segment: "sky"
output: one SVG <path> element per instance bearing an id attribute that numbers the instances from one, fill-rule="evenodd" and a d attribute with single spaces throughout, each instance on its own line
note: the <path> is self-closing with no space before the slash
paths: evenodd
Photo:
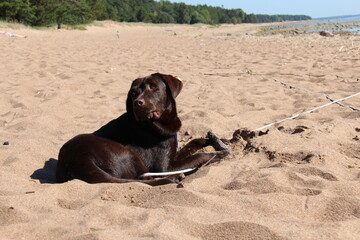
<path id="1" fill-rule="evenodd" d="M 190 5 L 204 4 L 214 6 L 222 6 L 225 8 L 240 8 L 248 14 L 250 13 L 261 14 L 268 14 L 272 15 L 277 14 L 287 14 L 296 15 L 298 14 L 311 16 L 312 18 L 325 17 L 360 14 L 360 0 L 221 0 L 171 0 L 169 2 L 183 2 Z"/>

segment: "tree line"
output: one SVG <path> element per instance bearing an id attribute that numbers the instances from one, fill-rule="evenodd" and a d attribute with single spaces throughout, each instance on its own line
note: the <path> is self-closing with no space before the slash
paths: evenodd
<path id="1" fill-rule="evenodd" d="M 307 20 L 311 20 L 311 18 L 310 16 L 302 15 L 271 15 L 257 14 L 256 16 L 258 24 L 259 23 L 271 22 L 275 22 L 294 21 L 298 21 Z"/>
<path id="2" fill-rule="evenodd" d="M 277 16 L 263 15 L 247 14 L 241 9 L 226 9 L 222 7 L 216 7 L 204 5 L 199 5 L 195 6 L 182 3 L 174 3 L 164 0 L 157 1 L 151 0 L 0 0 L 0 19 L 6 21 L 17 22 L 33 26 L 51 26 L 55 24 L 59 25 L 64 24 L 73 25 L 90 23 L 95 20 L 112 20 L 122 22 L 170 23 L 189 24 L 201 23 L 208 24 L 215 24 L 230 23 L 234 24 L 241 23 L 271 22 L 276 21 L 303 20 L 312 19 L 308 16 L 298 15 L 275 15 Z"/>

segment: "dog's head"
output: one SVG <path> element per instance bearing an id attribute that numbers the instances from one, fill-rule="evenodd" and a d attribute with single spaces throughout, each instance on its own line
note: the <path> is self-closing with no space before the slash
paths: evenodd
<path id="1" fill-rule="evenodd" d="M 151 75 L 143 78 L 139 78 L 133 81 L 127 97 L 126 106 L 128 114 L 133 117 L 133 119 L 139 122 L 158 121 L 172 121 L 171 118 L 177 118 L 175 99 L 182 89 L 182 82 L 178 78 L 168 75 L 157 73 Z"/>

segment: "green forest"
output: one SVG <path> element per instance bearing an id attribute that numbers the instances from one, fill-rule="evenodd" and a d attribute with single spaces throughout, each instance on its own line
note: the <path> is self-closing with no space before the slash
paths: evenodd
<path id="1" fill-rule="evenodd" d="M 195 6 L 182 3 L 174 3 L 164 0 L 157 1 L 151 0 L 0 0 L 0 19 L 9 22 L 15 22 L 33 26 L 49 26 L 65 24 L 70 25 L 86 24 L 96 20 L 112 20 L 122 22 L 168 23 L 189 24 L 203 23 L 206 24 L 215 24 L 230 23 L 234 24 L 243 23 L 270 22 L 301 20 L 305 20 L 312 19 L 308 16 L 302 15 L 263 15 L 247 14 L 241 9 L 227 9 L 220 7 L 215 7 L 204 5 L 199 5 Z"/>

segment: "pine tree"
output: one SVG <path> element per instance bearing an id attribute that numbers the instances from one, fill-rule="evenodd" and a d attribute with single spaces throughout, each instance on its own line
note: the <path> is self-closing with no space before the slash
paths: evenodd
<path id="1" fill-rule="evenodd" d="M 35 18 L 33 9 L 31 8 L 30 1 L 28 0 L 2 0 L 0 3 L 0 19 L 7 21 L 17 22 L 27 24 L 31 24 L 34 19 Z"/>

